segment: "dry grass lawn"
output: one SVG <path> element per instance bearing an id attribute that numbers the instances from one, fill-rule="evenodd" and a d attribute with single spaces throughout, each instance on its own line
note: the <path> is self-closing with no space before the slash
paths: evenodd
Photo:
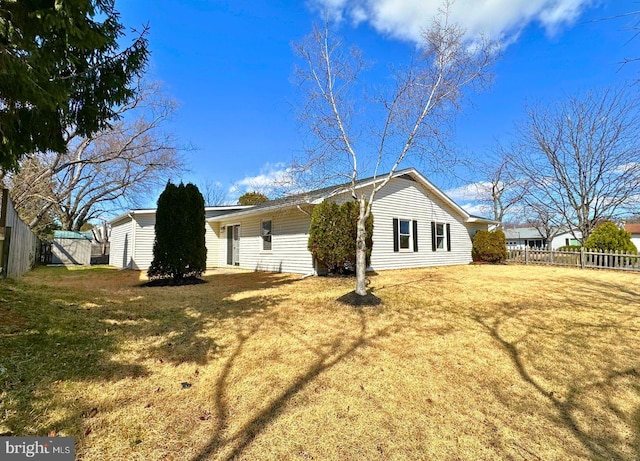
<path id="1" fill-rule="evenodd" d="M 142 288 L 139 273 L 107 269 L 73 270 L 44 268 L 33 271 L 20 282 L 0 282 L 0 435 L 74 435 L 78 459 L 91 460 L 375 460 L 494 460 L 640 459 L 640 274 L 526 266 L 461 266 L 385 272 L 371 277 L 371 287 L 384 304 L 373 308 L 352 308 L 335 301 L 353 288 L 353 280 L 245 272 L 208 275 L 206 284 L 183 287 Z"/>

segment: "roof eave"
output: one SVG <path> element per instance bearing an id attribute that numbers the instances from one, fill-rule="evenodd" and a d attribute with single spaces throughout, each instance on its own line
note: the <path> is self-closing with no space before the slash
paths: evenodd
<path id="1" fill-rule="evenodd" d="M 212 223 L 215 222 L 228 221 L 231 219 L 239 218 L 269 212 L 295 207 L 300 205 L 313 204 L 308 201 L 297 201 L 295 202 L 289 202 L 272 206 L 255 208 L 250 206 L 251 209 L 235 212 L 209 218 L 205 221 Z"/>
<path id="2" fill-rule="evenodd" d="M 497 225 L 501 223 L 498 221 L 471 215 L 466 219 L 463 221 L 466 223 L 480 223 L 482 224 Z"/>

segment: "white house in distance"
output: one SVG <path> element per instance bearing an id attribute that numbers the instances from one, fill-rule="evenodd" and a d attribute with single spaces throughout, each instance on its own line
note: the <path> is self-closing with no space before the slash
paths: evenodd
<path id="1" fill-rule="evenodd" d="M 580 242 L 575 238 L 581 236 L 581 231 L 575 231 L 576 236 L 569 231 L 565 230 L 560 232 L 552 238 L 550 244 L 537 228 L 533 227 L 519 227 L 504 229 L 506 240 L 507 249 L 517 249 L 526 247 L 535 248 L 550 248 L 554 250 L 563 246 L 576 245 L 580 245 Z"/>
<path id="2" fill-rule="evenodd" d="M 626 231 L 631 233 L 631 240 L 639 251 L 640 251 L 640 223 L 630 223 L 625 225 L 624 227 Z"/>
<path id="3" fill-rule="evenodd" d="M 371 270 L 463 264 L 471 263 L 471 239 L 478 230 L 487 230 L 495 221 L 471 215 L 454 202 L 415 169 L 405 169 L 395 173 L 390 181 L 375 197 L 372 207 L 374 227 Z M 207 267 L 237 267 L 246 269 L 307 274 L 316 274 L 319 270 L 307 248 L 312 209 L 326 199 L 341 203 L 352 199 L 346 185 L 340 185 L 313 191 L 288 198 L 272 200 L 252 207 L 231 206 L 206 208 L 206 221 Z M 110 264 L 117 267 L 146 270 L 151 262 L 154 236 L 155 210 L 133 210 L 112 220 Z M 357 182 L 359 192 L 369 192 L 377 180 L 370 178 Z"/>

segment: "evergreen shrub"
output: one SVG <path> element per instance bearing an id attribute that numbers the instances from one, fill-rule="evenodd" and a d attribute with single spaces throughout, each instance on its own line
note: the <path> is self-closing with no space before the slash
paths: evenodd
<path id="1" fill-rule="evenodd" d="M 174 282 L 179 283 L 185 278 L 200 276 L 206 268 L 205 223 L 204 200 L 196 185 L 190 184 L 177 186 L 169 182 L 158 200 L 157 206 L 153 252 L 154 257 L 148 272 L 148 276 L 153 279 L 162 278 L 171 278 Z"/>
<path id="2" fill-rule="evenodd" d="M 356 264 L 356 251 L 357 221 L 359 213 L 359 203 L 354 201 L 345 202 L 340 206 L 333 202 L 325 200 L 314 208 L 309 233 L 308 248 L 316 260 L 326 267 L 329 274 L 342 274 L 355 272 Z M 371 214 L 365 224 L 367 236 L 366 241 L 366 259 L 367 267 L 370 263 L 371 251 L 373 243 L 372 237 L 373 231 L 373 218 Z"/>
<path id="3" fill-rule="evenodd" d="M 596 228 L 587 239 L 584 245 L 586 249 L 608 251 L 612 252 L 617 251 L 625 253 L 637 254 L 638 251 L 631 239 L 631 234 L 623 229 L 621 229 L 614 223 L 609 221 L 603 223 Z"/>
<path id="4" fill-rule="evenodd" d="M 507 259 L 506 240 L 504 232 L 499 229 L 494 231 L 479 231 L 474 235 L 472 243 L 472 257 L 473 261 L 478 262 L 501 263 Z"/>
<path id="5" fill-rule="evenodd" d="M 570 251 L 577 252 L 581 250 L 582 246 L 580 245 L 566 245 L 558 248 L 556 251 Z"/>

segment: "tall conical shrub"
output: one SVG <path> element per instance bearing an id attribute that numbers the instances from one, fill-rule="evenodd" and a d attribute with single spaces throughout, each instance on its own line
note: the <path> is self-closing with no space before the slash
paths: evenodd
<path id="1" fill-rule="evenodd" d="M 205 223 L 204 199 L 196 186 L 192 184 L 176 186 L 169 182 L 158 200 L 157 205 L 154 246 L 153 251 L 154 257 L 148 272 L 149 278 L 171 278 L 178 283 L 186 277 L 200 276 L 206 268 Z"/>

